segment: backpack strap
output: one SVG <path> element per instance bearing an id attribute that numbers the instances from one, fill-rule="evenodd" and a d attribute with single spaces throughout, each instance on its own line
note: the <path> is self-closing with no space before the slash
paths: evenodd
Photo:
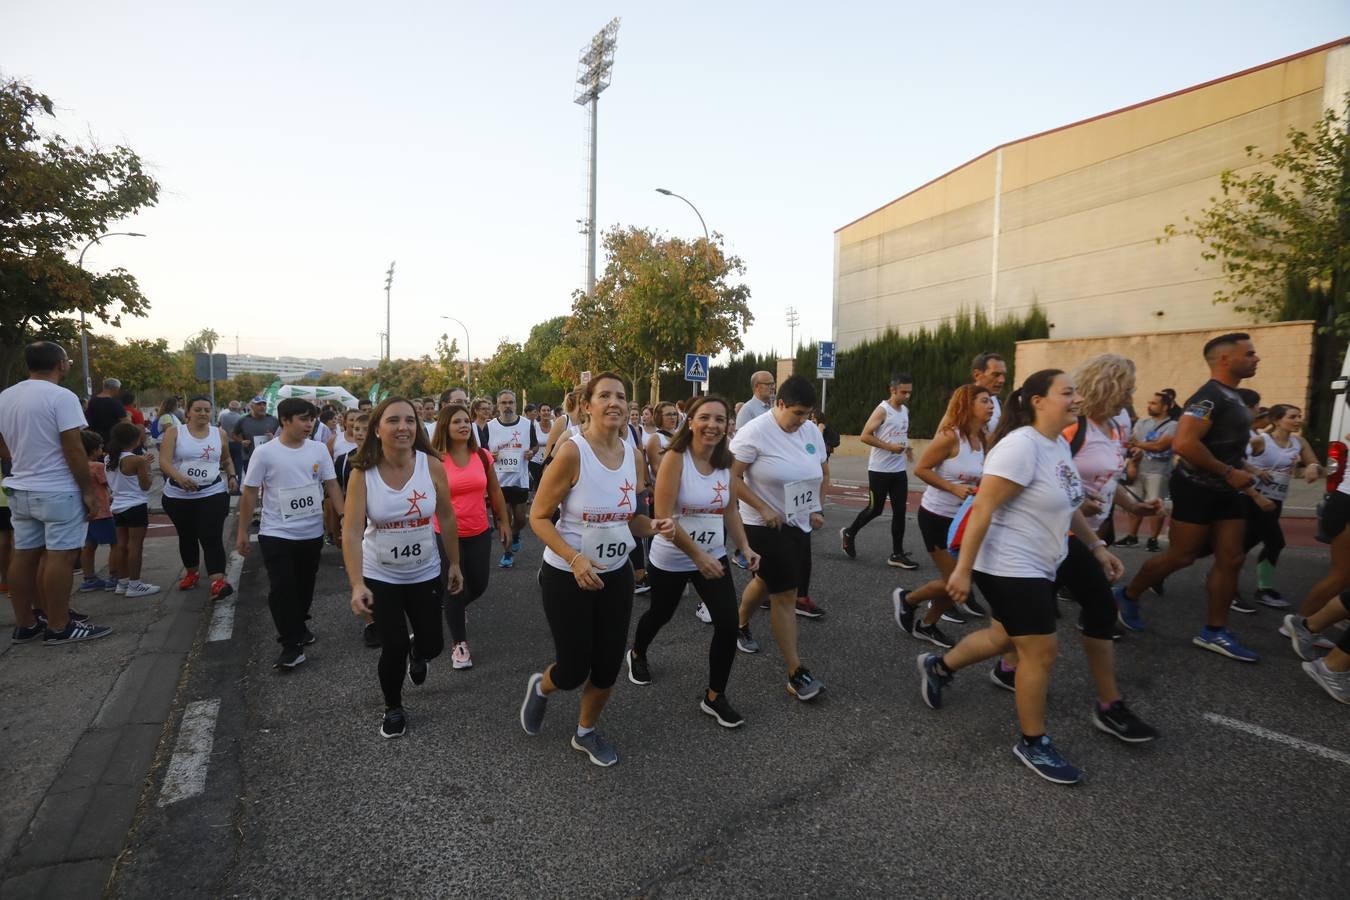
<path id="1" fill-rule="evenodd" d="M 487 452 L 482 447 L 478 447 L 476 452 L 484 469 L 485 475 L 489 475 L 490 466 Z"/>
<path id="2" fill-rule="evenodd" d="M 1085 415 L 1078 415 L 1075 428 L 1075 432 L 1070 440 L 1070 444 L 1071 456 L 1076 456 L 1083 446 L 1086 440 L 1087 419 Z"/>

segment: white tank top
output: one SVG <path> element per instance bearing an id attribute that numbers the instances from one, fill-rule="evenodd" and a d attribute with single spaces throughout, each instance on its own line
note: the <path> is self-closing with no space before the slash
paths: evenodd
<path id="1" fill-rule="evenodd" d="M 1268 484 L 1258 479 L 1256 486 L 1258 491 L 1269 500 L 1283 502 L 1287 497 L 1294 470 L 1301 456 L 1301 442 L 1298 436 L 1290 434 L 1290 445 L 1286 448 L 1280 447 L 1274 440 L 1272 435 L 1265 434 L 1263 453 L 1251 457 L 1250 462 L 1256 467 L 1268 470 L 1273 478 L 1272 483 Z"/>
<path id="2" fill-rule="evenodd" d="M 210 427 L 206 437 L 200 439 L 193 436 L 186 425 L 175 428 L 175 446 L 172 464 L 180 473 L 196 482 L 200 489 L 196 491 L 185 491 L 171 480 L 166 479 L 163 495 L 177 499 L 199 499 L 225 492 L 226 486 L 221 467 L 221 459 L 228 455 L 220 436 L 219 428 Z"/>
<path id="3" fill-rule="evenodd" d="M 353 442 L 346 439 L 344 434 L 339 432 L 334 439 L 332 447 L 332 454 L 335 459 L 352 450 L 356 449 L 357 445 Z"/>
<path id="4" fill-rule="evenodd" d="M 982 473 L 985 454 L 983 450 L 974 450 L 962 434 L 958 439 L 958 454 L 942 461 L 934 470 L 938 476 L 953 484 L 978 485 Z M 921 498 L 921 507 L 937 515 L 952 519 L 958 511 L 962 501 L 947 491 L 928 485 Z"/>
<path id="5" fill-rule="evenodd" d="M 633 516 L 636 502 L 636 464 L 632 448 L 622 441 L 623 463 L 615 470 L 608 469 L 597 457 L 585 437 L 579 435 L 567 438 L 578 447 L 580 462 L 579 478 L 562 501 L 557 529 L 568 545 L 582 551 L 591 558 L 593 566 L 600 572 L 614 571 L 628 564 L 628 556 L 637 544 L 628 527 L 628 520 Z M 569 561 L 546 547 L 543 560 L 561 571 L 570 571 Z"/>
<path id="6" fill-rule="evenodd" d="M 909 415 L 907 408 L 902 405 L 897 411 L 889 401 L 883 401 L 878 408 L 885 410 L 885 420 L 873 433 L 879 440 L 889 443 L 908 444 Z M 877 472 L 898 473 L 906 471 L 906 458 L 904 453 L 895 453 L 872 446 L 869 453 L 868 470 Z"/>
<path id="7" fill-rule="evenodd" d="M 416 450 L 413 472 L 406 485 L 396 490 L 386 484 L 375 467 L 365 470 L 367 524 L 362 543 L 362 576 L 394 584 L 412 584 L 440 578 L 440 562 L 433 522 L 436 504 L 436 490 L 429 473 L 427 454 Z"/>
<path id="8" fill-rule="evenodd" d="M 508 425 L 495 418 L 488 422 L 488 444 L 486 448 L 493 456 L 497 478 L 501 487 L 527 487 L 529 483 L 526 464 L 531 436 L 531 422 L 521 416 L 515 423 Z"/>
<path id="9" fill-rule="evenodd" d="M 680 487 L 674 510 L 681 526 L 704 551 L 714 558 L 723 559 L 726 553 L 723 514 L 731 496 L 730 469 L 715 469 L 707 476 L 699 472 L 692 453 L 683 451 Z M 651 543 L 650 560 L 653 566 L 668 572 L 697 571 L 697 565 L 670 540 L 658 534 Z"/>
<path id="10" fill-rule="evenodd" d="M 147 492 L 140 487 L 139 478 L 134 475 L 129 476 L 122 473 L 120 466 L 122 459 L 133 454 L 119 452 L 113 468 L 107 470 L 107 479 L 111 495 L 110 512 L 117 513 L 148 503 Z"/>

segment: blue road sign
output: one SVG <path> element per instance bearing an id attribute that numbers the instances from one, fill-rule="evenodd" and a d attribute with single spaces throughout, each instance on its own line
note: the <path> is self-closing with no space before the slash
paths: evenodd
<path id="1" fill-rule="evenodd" d="M 707 382 L 709 370 L 709 356 L 689 353 L 685 357 L 685 369 L 684 380 L 692 382 Z"/>
<path id="2" fill-rule="evenodd" d="M 835 365 L 835 341 L 822 341 L 818 343 L 817 377 L 824 379 L 834 379 Z"/>

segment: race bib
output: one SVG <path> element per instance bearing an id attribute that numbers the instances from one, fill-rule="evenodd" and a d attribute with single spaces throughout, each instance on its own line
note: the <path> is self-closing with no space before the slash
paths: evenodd
<path id="1" fill-rule="evenodd" d="M 813 511 L 821 510 L 820 489 L 822 479 L 816 478 L 790 482 L 784 485 L 784 512 L 790 518 L 801 518 Z"/>
<path id="2" fill-rule="evenodd" d="M 183 465 L 180 470 L 184 476 L 192 480 L 200 487 L 205 487 L 215 482 L 219 478 L 220 466 L 218 461 L 204 460 L 194 460 Z"/>
<path id="3" fill-rule="evenodd" d="M 273 438 L 268 434 L 260 434 L 253 438 L 253 442 L 255 447 L 261 446 Z"/>
<path id="4" fill-rule="evenodd" d="M 631 532 L 627 521 L 582 524 L 582 551 L 598 563 L 600 571 L 611 571 L 626 564 L 628 556 L 635 546 L 636 541 Z"/>
<path id="5" fill-rule="evenodd" d="M 311 483 L 302 486 L 278 489 L 279 505 L 283 522 L 304 519 L 321 515 L 322 511 L 323 487 L 318 483 Z"/>
<path id="6" fill-rule="evenodd" d="M 724 523 L 723 516 L 714 514 L 681 515 L 680 524 L 696 545 L 705 552 L 714 555 L 725 546 Z"/>
<path id="7" fill-rule="evenodd" d="M 500 448 L 494 458 L 494 467 L 499 477 L 506 475 L 513 475 L 521 471 L 525 451 L 518 448 Z"/>
<path id="8" fill-rule="evenodd" d="M 375 531 L 375 541 L 378 558 L 383 566 L 391 569 L 411 571 L 422 568 L 432 559 L 439 561 L 435 547 L 435 534 L 432 526 L 428 525 L 403 529 L 384 529 Z"/>
<path id="9" fill-rule="evenodd" d="M 1291 480 L 1290 474 L 1282 472 L 1272 472 L 1273 481 L 1268 484 L 1258 482 L 1258 490 L 1267 498 L 1275 501 L 1282 502 L 1287 498 Z"/>

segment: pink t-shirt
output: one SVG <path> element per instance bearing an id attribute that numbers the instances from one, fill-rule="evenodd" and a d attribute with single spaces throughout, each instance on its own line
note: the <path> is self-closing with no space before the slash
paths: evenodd
<path id="1" fill-rule="evenodd" d="M 98 519 L 112 518 L 110 507 L 110 494 L 106 474 L 106 464 L 101 460 L 90 460 L 88 464 L 96 498 L 96 508 L 93 518 Z"/>
<path id="2" fill-rule="evenodd" d="M 465 467 L 458 467 L 448 452 L 442 458 L 449 484 L 459 537 L 465 538 L 477 536 L 487 530 L 489 526 L 485 499 L 488 483 L 487 474 L 481 457 L 486 455 L 489 468 L 493 463 L 492 454 L 485 450 L 476 450 Z M 440 532 L 439 522 L 436 522 L 436 532 Z"/>

